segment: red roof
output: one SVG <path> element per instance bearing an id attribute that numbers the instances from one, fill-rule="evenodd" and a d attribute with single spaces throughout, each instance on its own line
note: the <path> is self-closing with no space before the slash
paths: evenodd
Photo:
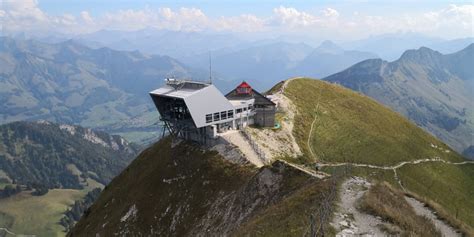
<path id="1" fill-rule="evenodd" d="M 244 81 L 236 88 L 251 88 L 251 86 L 247 83 Z"/>

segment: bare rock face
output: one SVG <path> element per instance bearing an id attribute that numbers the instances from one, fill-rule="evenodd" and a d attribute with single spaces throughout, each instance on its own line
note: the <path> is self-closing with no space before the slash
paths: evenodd
<path id="1" fill-rule="evenodd" d="M 277 202 L 282 196 L 280 189 L 282 185 L 283 173 L 286 168 L 283 163 L 279 162 L 272 167 L 264 167 L 244 186 L 238 190 L 229 194 L 220 193 L 220 195 L 210 208 L 206 216 L 196 228 L 191 231 L 192 235 L 207 235 L 201 230 L 213 230 L 223 234 L 230 234 L 253 214 L 270 204 Z"/>

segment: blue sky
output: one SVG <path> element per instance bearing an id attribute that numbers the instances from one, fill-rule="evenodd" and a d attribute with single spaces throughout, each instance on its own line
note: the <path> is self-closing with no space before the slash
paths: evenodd
<path id="1" fill-rule="evenodd" d="M 39 0 L 39 6 L 46 12 L 53 14 L 74 13 L 78 13 L 82 11 L 88 11 L 92 14 L 97 15 L 122 9 L 141 9 L 147 6 L 157 8 L 161 7 L 178 8 L 184 7 L 191 8 L 198 8 L 202 10 L 210 16 L 225 16 L 238 15 L 243 13 L 247 13 L 264 16 L 271 14 L 273 8 L 280 6 L 288 6 L 312 12 L 327 7 L 336 7 L 346 12 L 351 12 L 355 11 L 371 13 L 378 13 L 383 10 L 386 15 L 397 14 L 405 12 L 411 12 L 433 10 L 444 7 L 450 4 L 472 4 L 472 1 L 430 1 L 426 0 L 422 1 L 407 0 L 401 1 L 366 1 L 362 0 L 342 1 L 330 1 L 326 0 L 320 1 L 306 1 L 302 0 L 290 1 L 271 1 L 267 0 L 259 1 L 243 0 L 237 1 L 221 0 L 223 1 L 200 0 L 178 1 L 160 1 L 138 0 L 134 1 L 130 0 L 68 0 Z"/>
<path id="2" fill-rule="evenodd" d="M 267 0 L 259 1 L 244 0 L 240 1 L 199 1 L 195 0 L 181 1 L 117 0 L 0 0 L 0 24 L 2 32 L 22 32 L 76 34 L 90 33 L 101 29 L 122 30 L 135 30 L 150 28 L 184 31 L 229 32 L 242 35 L 288 35 L 337 39 L 345 38 L 356 39 L 373 35 L 400 32 L 414 32 L 431 36 L 446 38 L 473 37 L 474 5 L 471 1 L 457 1 L 453 2 L 420 0 L 384 1 L 355 0 L 345 1 L 271 1 Z"/>

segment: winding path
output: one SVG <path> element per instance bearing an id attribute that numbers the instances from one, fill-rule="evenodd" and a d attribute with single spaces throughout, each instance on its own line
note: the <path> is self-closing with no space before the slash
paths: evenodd
<path id="1" fill-rule="evenodd" d="M 299 165 L 298 165 L 291 163 L 288 162 L 284 160 L 279 160 L 287 165 L 299 170 L 311 176 L 315 177 L 319 179 L 323 179 L 324 178 L 329 177 L 329 175 L 323 172 L 313 171 L 315 170 L 308 169 Z"/>
<path id="2" fill-rule="evenodd" d="M 319 159 L 314 152 L 311 145 L 311 141 L 313 129 L 315 123 L 318 117 L 317 115 L 316 117 L 316 112 L 319 108 L 319 99 L 315 108 L 315 114 L 313 122 L 311 124 L 310 130 L 307 142 L 308 150 L 310 151 L 311 155 L 315 160 L 319 160 Z"/>
<path id="3" fill-rule="evenodd" d="M 458 165 L 470 164 L 474 164 L 474 161 L 453 162 L 444 160 L 438 157 L 434 158 L 428 159 L 421 159 L 410 161 L 405 161 L 395 165 L 391 166 L 380 166 L 367 164 L 357 163 L 344 162 L 340 163 L 318 163 L 318 166 L 323 167 L 333 167 L 344 166 L 349 165 L 359 167 L 363 167 L 377 169 L 389 170 L 398 169 L 406 165 L 411 164 L 415 165 L 418 164 L 432 162 L 438 162 L 447 164 Z"/>
<path id="4" fill-rule="evenodd" d="M 3 231 L 7 233 L 8 234 L 16 236 L 32 237 L 34 237 L 37 235 L 29 235 L 21 234 L 17 234 L 11 231 L 7 228 L 3 227 L 0 227 L 0 231 Z"/>
<path id="5" fill-rule="evenodd" d="M 375 169 L 388 170 L 392 170 L 394 173 L 394 178 L 398 183 L 404 192 L 406 190 L 401 181 L 398 175 L 396 170 L 406 165 L 415 165 L 425 163 L 432 163 L 437 162 L 446 164 L 457 165 L 474 164 L 474 161 L 470 161 L 454 162 L 444 160 L 438 157 L 434 157 L 436 158 L 426 159 L 421 159 L 410 161 L 405 161 L 395 165 L 391 166 L 380 166 L 367 164 L 355 163 L 346 162 L 338 163 L 318 163 L 317 165 L 320 167 L 330 167 L 349 166 L 362 167 Z"/>
<path id="6" fill-rule="evenodd" d="M 314 110 L 315 115 L 313 120 L 311 124 L 310 131 L 307 142 L 307 146 L 309 151 L 310 151 L 311 155 L 315 160 L 319 160 L 318 156 L 315 154 L 310 144 L 311 144 L 311 141 L 313 129 L 314 125 L 317 120 L 318 116 L 316 116 L 316 112 L 318 111 L 319 107 L 319 103 L 321 95 L 321 89 L 319 93 L 317 103 L 315 107 L 315 112 Z M 302 77 L 295 77 L 284 81 L 284 82 L 279 92 L 283 94 L 288 85 L 292 80 L 297 79 L 304 78 Z"/>

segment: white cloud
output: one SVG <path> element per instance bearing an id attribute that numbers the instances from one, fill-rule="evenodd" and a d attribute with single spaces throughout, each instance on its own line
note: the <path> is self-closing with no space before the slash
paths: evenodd
<path id="1" fill-rule="evenodd" d="M 35 0 L 28 0 L 18 1 L 8 0 L 4 0 L 2 3 L 2 8 L 6 14 L 11 16 L 19 20 L 39 20 L 41 21 L 46 19 L 46 17 L 44 13 L 38 8 L 38 2 Z"/>
<path id="2" fill-rule="evenodd" d="M 471 30 L 471 35 L 474 34 L 474 5 L 463 5 L 459 6 L 452 4 L 448 8 L 441 11 L 437 14 L 438 18 L 442 18 L 442 22 L 447 26 L 445 27 L 450 27 L 450 25 L 458 25 L 465 29 Z"/>
<path id="3" fill-rule="evenodd" d="M 132 30 L 141 29 L 147 27 L 152 27 L 160 29 L 164 29 L 188 31 L 197 31 L 206 29 L 209 25 L 209 20 L 205 14 L 200 9 L 194 8 L 180 8 L 177 12 L 169 8 L 164 8 L 154 9 L 146 8 L 142 10 L 122 10 L 107 13 L 101 18 L 96 19 L 96 24 L 103 27 L 126 30 Z"/>
<path id="4" fill-rule="evenodd" d="M 459 37 L 474 36 L 474 5 L 450 5 L 445 8 L 434 11 L 430 11 L 418 14 L 413 14 L 409 15 L 405 14 L 398 17 L 366 16 L 363 16 L 361 21 L 358 21 L 357 27 L 367 27 L 366 29 L 373 34 L 386 33 L 400 31 L 409 31 L 423 33 L 446 38 L 454 38 Z"/>
<path id="5" fill-rule="evenodd" d="M 126 9 L 107 12 L 101 15 L 93 16 L 87 11 L 80 12 L 76 15 L 69 14 L 55 15 L 48 14 L 40 9 L 37 0 L 0 0 L 0 24 L 4 31 L 16 32 L 21 31 L 57 31 L 61 33 L 85 33 L 104 29 L 137 30 L 147 27 L 183 31 L 221 31 L 244 32 L 266 32 L 278 34 L 293 33 L 311 34 L 326 38 L 340 37 L 344 38 L 356 38 L 365 37 L 371 34 L 378 34 L 402 31 L 413 31 L 451 38 L 458 37 L 472 36 L 474 31 L 474 5 L 458 5 L 452 4 L 440 9 L 422 12 L 398 14 L 390 13 L 383 15 L 368 14 L 361 11 L 345 14 L 332 7 L 327 7 L 319 11 L 309 12 L 290 7 L 281 6 L 274 8 L 270 16 L 262 17 L 245 13 L 237 16 L 223 16 L 215 18 L 208 17 L 200 8 L 185 8 L 173 9 L 165 7 L 160 8 Z"/>
<path id="6" fill-rule="evenodd" d="M 222 17 L 217 20 L 215 25 L 217 30 L 233 31 L 240 32 L 255 32 L 260 31 L 265 29 L 265 20 L 261 19 L 254 15 L 245 14 L 237 17 Z"/>
<path id="7" fill-rule="evenodd" d="M 274 9 L 273 8 L 274 18 L 279 24 L 286 25 L 290 27 L 307 26 L 313 24 L 314 24 L 318 21 L 317 17 L 312 15 L 305 12 L 299 11 L 294 8 L 287 8 L 283 6 L 278 7 Z"/>
<path id="8" fill-rule="evenodd" d="M 22 0 L 18 1 L 12 0 L 2 0 L 2 8 L 12 11 L 29 11 L 33 9 L 36 9 L 38 5 L 38 2 L 35 0 Z"/>
<path id="9" fill-rule="evenodd" d="M 327 8 L 324 10 L 323 11 L 324 16 L 332 18 L 336 18 L 340 16 L 338 15 L 340 15 L 338 11 L 332 8 Z"/>
<path id="10" fill-rule="evenodd" d="M 47 31 L 54 27 L 60 26 L 69 27 L 76 24 L 75 17 L 69 14 L 65 14 L 61 16 L 49 16 L 42 11 L 38 6 L 38 2 L 35 0 L 22 0 L 18 1 L 10 0 L 3 0 L 0 9 L 3 13 L 1 18 L 2 30 L 7 31 Z"/>
<path id="11" fill-rule="evenodd" d="M 90 12 L 85 11 L 81 11 L 80 14 L 81 18 L 84 23 L 89 24 L 89 25 L 94 23 L 94 20 L 89 13 Z"/>

